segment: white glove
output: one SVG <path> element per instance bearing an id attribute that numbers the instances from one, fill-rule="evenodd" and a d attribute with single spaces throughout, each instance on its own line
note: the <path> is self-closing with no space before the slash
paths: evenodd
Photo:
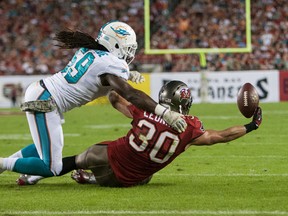
<path id="1" fill-rule="evenodd" d="M 163 118 L 172 128 L 176 130 L 180 133 L 184 132 L 185 131 L 187 127 L 187 123 L 186 122 L 182 117 L 184 117 L 183 115 L 177 112 L 172 111 L 168 110 L 164 113 Z"/>
<path id="2" fill-rule="evenodd" d="M 130 71 L 129 80 L 137 84 L 140 83 L 144 82 L 145 80 L 145 78 L 137 71 Z"/>
<path id="3" fill-rule="evenodd" d="M 155 109 L 155 114 L 161 116 L 165 121 L 168 124 L 174 129 L 180 133 L 184 132 L 186 130 L 187 126 L 187 125 L 186 121 L 182 118 L 183 116 L 183 115 L 177 112 L 171 111 L 159 104 L 158 104 Z"/>

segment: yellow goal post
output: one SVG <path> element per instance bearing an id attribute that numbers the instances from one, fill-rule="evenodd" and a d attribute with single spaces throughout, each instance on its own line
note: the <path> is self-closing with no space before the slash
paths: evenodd
<path id="1" fill-rule="evenodd" d="M 150 0 L 144 0 L 144 30 L 145 50 L 145 54 L 198 54 L 200 61 L 200 65 L 202 69 L 202 74 L 201 78 L 203 90 L 201 90 L 201 94 L 202 102 L 206 102 L 207 90 L 207 81 L 205 73 L 206 71 L 206 54 L 209 53 L 247 53 L 252 51 L 251 36 L 251 5 L 250 0 L 245 0 L 245 10 L 246 32 L 246 47 L 232 48 L 226 47 L 228 48 L 194 48 L 172 49 L 152 49 L 150 45 L 151 34 L 150 31 Z"/>

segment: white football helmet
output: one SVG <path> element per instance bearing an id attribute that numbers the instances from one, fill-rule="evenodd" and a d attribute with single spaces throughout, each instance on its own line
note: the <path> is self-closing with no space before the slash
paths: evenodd
<path id="1" fill-rule="evenodd" d="M 99 32 L 97 39 L 98 43 L 102 45 L 111 53 L 121 59 L 123 59 L 129 64 L 132 62 L 135 57 L 135 54 L 137 47 L 136 35 L 133 29 L 127 24 L 123 22 L 117 21 L 111 21 L 102 26 Z"/>

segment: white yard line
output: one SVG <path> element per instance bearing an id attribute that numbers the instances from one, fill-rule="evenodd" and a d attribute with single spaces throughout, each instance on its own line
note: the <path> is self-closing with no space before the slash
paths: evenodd
<path id="1" fill-rule="evenodd" d="M 96 211 L 7 211 L 1 212 L 1 214 L 6 215 L 101 215 L 105 214 L 110 215 L 262 215 L 260 216 L 269 215 L 288 215 L 288 211 L 270 211 L 248 210 L 238 210 L 224 211 L 202 210 L 182 210 L 184 211 L 176 210 L 163 210 L 147 211 L 113 210 L 100 210 Z"/>
<path id="2" fill-rule="evenodd" d="M 156 173 L 153 175 L 160 176 L 181 176 L 200 177 L 288 177 L 288 173 L 280 173 L 276 174 L 270 173 L 225 173 L 221 174 L 217 173 L 173 173 L 169 174 L 167 173 L 163 173 L 159 172 L 161 173 Z M 11 174 L 9 174 L 3 173 L 0 175 L 4 177 L 11 176 Z"/>
<path id="3" fill-rule="evenodd" d="M 257 155 L 253 156 L 243 155 L 219 155 L 215 156 L 211 155 L 193 155 L 193 154 L 188 156 L 184 155 L 179 156 L 182 158 L 187 158 L 191 159 L 195 158 L 204 159 L 239 159 L 262 159 L 260 158 L 267 159 L 288 159 L 288 155 Z"/>
<path id="4" fill-rule="evenodd" d="M 129 124 L 98 124 L 94 125 L 89 125 L 83 126 L 87 128 L 100 129 L 108 129 L 118 127 L 122 127 L 129 128 L 132 126 Z"/>
<path id="5" fill-rule="evenodd" d="M 277 174 L 267 173 L 231 173 L 226 174 L 208 173 L 194 173 L 190 174 L 180 173 L 167 174 L 163 173 L 156 173 L 153 175 L 166 176 L 179 176 L 204 177 L 287 177 L 288 175 L 288 173 L 281 173 Z"/>
<path id="6" fill-rule="evenodd" d="M 28 140 L 32 139 L 31 135 L 29 134 L 0 134 L 0 140 L 17 140 L 15 139 L 24 140 Z M 65 133 L 64 136 L 67 137 L 76 137 L 80 136 L 80 134 L 74 133 Z"/>

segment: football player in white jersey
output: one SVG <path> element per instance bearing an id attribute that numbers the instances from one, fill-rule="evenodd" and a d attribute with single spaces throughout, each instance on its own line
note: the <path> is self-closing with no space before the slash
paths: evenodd
<path id="1" fill-rule="evenodd" d="M 34 144 L 29 145 L 7 158 L 0 158 L 0 167 L 1 171 L 8 170 L 24 174 L 17 181 L 18 185 L 34 184 L 40 179 L 44 177 L 51 177 L 60 174 L 62 169 L 62 151 L 64 144 L 62 126 L 63 120 L 62 113 L 69 111 L 75 107 L 79 107 L 101 96 L 105 95 L 112 89 L 127 100 L 139 108 L 156 114 L 160 116 L 172 127 L 179 132 L 183 132 L 188 127 L 181 114 L 172 111 L 158 104 L 143 92 L 132 87 L 126 80 L 130 80 L 137 83 L 144 81 L 142 75 L 136 71 L 130 71 L 128 66 L 134 58 L 137 47 L 136 36 L 134 31 L 130 26 L 125 23 L 117 21 L 111 21 L 102 26 L 96 40 L 88 34 L 77 31 L 62 31 L 56 34 L 55 39 L 60 42 L 59 47 L 71 49 L 78 48 L 72 59 L 63 70 L 49 77 L 31 84 L 26 91 L 24 102 L 20 107 L 26 114 Z"/>

